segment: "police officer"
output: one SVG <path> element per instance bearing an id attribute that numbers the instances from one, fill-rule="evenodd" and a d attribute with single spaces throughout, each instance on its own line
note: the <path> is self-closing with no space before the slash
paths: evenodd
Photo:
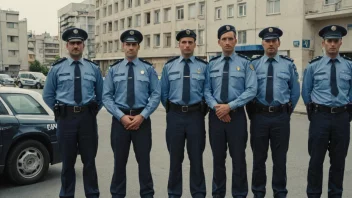
<path id="1" fill-rule="evenodd" d="M 103 80 L 98 65 L 81 57 L 85 46 L 84 42 L 88 36 L 84 30 L 77 28 L 66 29 L 62 36 L 62 40 L 67 42 L 66 47 L 70 57 L 60 59 L 53 65 L 47 77 L 43 93 L 43 99 L 50 108 L 54 110 L 55 116 L 57 120 L 57 133 L 62 159 L 61 188 L 60 197 L 74 197 L 75 189 L 75 170 L 74 168 L 78 150 L 84 166 L 83 171 L 84 188 L 86 197 L 92 198 L 99 197 L 99 193 L 97 175 L 95 164 L 95 159 L 98 146 L 98 139 L 96 115 L 98 111 L 102 106 L 102 98 Z"/>
<path id="2" fill-rule="evenodd" d="M 265 52 L 264 56 L 258 57 L 252 60 L 251 64 L 256 70 L 258 86 L 257 95 L 253 101 L 247 105 L 247 111 L 251 120 L 250 130 L 251 136 L 251 146 L 253 154 L 252 191 L 255 198 L 264 198 L 266 191 L 266 162 L 269 143 L 271 147 L 273 162 L 273 167 L 272 186 L 275 198 L 284 198 L 287 194 L 286 183 L 287 179 L 286 170 L 286 157 L 289 145 L 290 129 L 290 116 L 299 99 L 300 93 L 300 86 L 298 80 L 298 74 L 293 60 L 285 56 L 278 55 L 278 49 L 280 46 L 280 38 L 283 33 L 279 28 L 269 27 L 264 29 L 259 33 L 259 37 L 262 38 L 262 45 Z"/>
<path id="3" fill-rule="evenodd" d="M 126 195 L 126 166 L 129 154 L 131 141 L 133 142 L 133 146 L 138 164 L 139 171 L 140 195 L 143 198 L 152 198 L 154 194 L 153 183 L 150 166 L 150 153 L 152 145 L 151 126 L 151 121 L 150 116 L 158 106 L 160 102 L 160 90 L 158 77 L 151 63 L 137 57 L 143 37 L 139 31 L 135 30 L 127 30 L 120 36 L 125 54 L 125 58 L 117 61 L 111 67 L 104 81 L 103 102 L 108 112 L 112 114 L 111 141 L 111 145 L 114 153 L 115 165 L 110 190 L 113 198 L 124 198 Z"/>
<path id="4" fill-rule="evenodd" d="M 250 66 L 250 62 L 248 58 L 242 55 L 235 53 L 234 49 L 237 42 L 235 26 L 225 25 L 218 29 L 218 43 L 222 49 L 222 55 L 212 58 L 207 66 L 205 89 L 205 99 L 210 108 L 209 119 L 209 130 L 210 142 L 213 154 L 213 191 L 212 193 L 214 198 L 224 198 L 226 191 L 226 172 L 225 163 L 227 148 L 229 145 L 229 151 L 232 158 L 233 171 L 232 176 L 232 196 L 236 198 L 246 197 L 248 192 L 248 184 L 247 180 L 245 152 L 248 135 L 247 134 L 247 121 L 244 109 L 244 105 L 255 97 L 257 90 L 257 79 L 253 66 Z"/>
<path id="5" fill-rule="evenodd" d="M 319 30 L 319 36 L 323 38 L 322 45 L 326 55 L 317 57 L 309 63 L 304 73 L 302 95 L 304 102 L 307 106 L 310 123 L 308 147 L 310 158 L 308 173 L 308 179 L 307 194 L 309 198 L 314 198 L 321 197 L 322 191 L 323 165 L 326 152 L 329 149 L 330 163 L 328 190 L 328 198 L 335 198 L 342 197 L 345 164 L 350 138 L 350 118 L 346 105 L 351 102 L 352 96 L 351 74 L 352 68 L 352 59 L 339 56 L 339 49 L 342 44 L 342 37 L 347 34 L 347 30 L 343 27 L 336 25 L 330 25 Z"/>
<path id="6" fill-rule="evenodd" d="M 184 151 L 185 141 L 187 138 L 187 150 L 190 161 L 190 190 L 193 198 L 204 198 L 206 195 L 205 179 L 203 167 L 203 159 L 202 157 L 205 146 L 205 124 L 204 119 L 205 111 L 203 97 L 205 73 L 207 63 L 201 59 L 193 56 L 194 50 L 196 46 L 196 35 L 192 30 L 186 29 L 177 34 L 176 39 L 179 43 L 179 47 L 182 55 L 171 59 L 164 66 L 161 79 L 161 100 L 167 112 L 167 123 L 166 136 L 167 146 L 170 156 L 170 168 L 168 186 L 168 190 L 169 198 L 180 198 L 182 194 L 182 164 L 184 157 Z"/>

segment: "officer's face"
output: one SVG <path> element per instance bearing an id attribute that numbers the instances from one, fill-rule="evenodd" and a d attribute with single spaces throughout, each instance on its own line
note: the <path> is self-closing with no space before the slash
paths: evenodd
<path id="1" fill-rule="evenodd" d="M 188 56 L 192 55 L 196 46 L 195 39 L 193 38 L 188 37 L 184 37 L 179 40 L 179 47 L 181 51 L 181 54 L 184 55 Z"/>
<path id="2" fill-rule="evenodd" d="M 125 42 L 123 43 L 123 47 L 125 54 L 125 55 L 127 58 L 134 59 L 136 57 L 137 57 L 139 49 L 140 49 L 140 45 L 138 43 L 134 42 Z"/>
<path id="3" fill-rule="evenodd" d="M 235 33 L 231 31 L 232 32 L 228 32 L 222 35 L 218 41 L 218 43 L 221 47 L 223 51 L 223 52 L 228 53 L 232 53 L 234 50 L 235 44 L 236 46 L 237 41 Z"/>
<path id="4" fill-rule="evenodd" d="M 266 54 L 269 55 L 276 55 L 277 51 L 278 53 L 278 49 L 280 46 L 280 40 L 278 39 L 267 39 L 269 40 L 264 40 L 262 41 L 262 45 L 264 49 Z"/>
<path id="5" fill-rule="evenodd" d="M 71 57 L 81 57 L 83 52 L 84 48 L 85 45 L 84 45 L 83 41 L 69 41 L 66 46 L 69 53 Z"/>
<path id="6" fill-rule="evenodd" d="M 322 43 L 323 47 L 325 48 L 326 54 L 330 54 L 334 55 L 338 54 L 340 48 L 342 44 L 342 39 L 324 39 Z"/>

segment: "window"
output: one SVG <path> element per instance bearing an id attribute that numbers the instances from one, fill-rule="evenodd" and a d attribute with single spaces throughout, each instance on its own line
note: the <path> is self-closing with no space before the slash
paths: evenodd
<path id="1" fill-rule="evenodd" d="M 11 57 L 16 57 L 18 53 L 18 51 L 14 50 L 9 50 L 8 52 L 8 56 Z"/>
<path id="2" fill-rule="evenodd" d="M 96 33 L 94 34 L 99 35 L 100 33 L 100 26 L 98 24 L 96 27 Z"/>
<path id="3" fill-rule="evenodd" d="M 121 19 L 120 22 L 120 30 L 123 30 L 125 28 L 124 23 L 125 23 L 125 19 Z"/>
<path id="4" fill-rule="evenodd" d="M 200 16 L 204 16 L 205 12 L 205 2 L 200 2 L 199 5 L 199 14 Z"/>
<path id="5" fill-rule="evenodd" d="M 7 22 L 7 28 L 15 28 L 15 23 L 9 22 Z"/>
<path id="6" fill-rule="evenodd" d="M 140 6 L 141 2 L 141 0 L 135 0 L 135 7 Z"/>
<path id="7" fill-rule="evenodd" d="M 123 0 L 121 0 L 121 5 L 120 3 L 121 10 L 122 12 L 125 8 L 125 1 Z"/>
<path id="8" fill-rule="evenodd" d="M 195 4 L 189 4 L 188 9 L 188 13 L 189 19 L 195 19 L 196 15 L 196 8 Z"/>
<path id="9" fill-rule="evenodd" d="M 127 18 L 127 28 L 131 28 L 132 26 L 132 16 L 128 17 Z"/>
<path id="10" fill-rule="evenodd" d="M 18 41 L 18 37 L 16 36 L 8 36 L 8 42 L 16 42 L 17 44 Z"/>
<path id="11" fill-rule="evenodd" d="M 108 32 L 112 32 L 112 22 L 108 22 Z"/>
<path id="12" fill-rule="evenodd" d="M 221 7 L 217 7 L 216 9 L 215 7 L 215 18 L 216 20 L 221 19 Z"/>
<path id="13" fill-rule="evenodd" d="M 104 25 L 103 23 L 103 34 L 107 33 L 106 32 L 107 26 L 106 22 Z"/>
<path id="14" fill-rule="evenodd" d="M 95 4 L 97 9 L 99 6 L 99 0 L 96 0 L 96 3 Z"/>
<path id="15" fill-rule="evenodd" d="M 145 18 L 145 25 L 146 25 L 150 24 L 151 20 L 150 17 L 151 19 L 150 12 L 148 12 L 144 14 L 146 15 L 144 16 Z"/>
<path id="16" fill-rule="evenodd" d="M 113 46 L 113 42 L 111 41 L 109 41 L 108 44 L 109 51 L 107 51 L 111 53 L 112 51 Z"/>
<path id="17" fill-rule="evenodd" d="M 177 20 L 183 20 L 184 18 L 184 7 L 182 6 L 180 6 L 176 8 L 176 14 Z"/>
<path id="18" fill-rule="evenodd" d="M 128 0 L 127 6 L 128 8 L 132 8 L 132 0 Z"/>
<path id="19" fill-rule="evenodd" d="M 155 10 L 154 13 L 154 24 L 159 24 L 160 22 L 160 10 Z"/>
<path id="20" fill-rule="evenodd" d="M 238 31 L 238 44 L 246 44 L 246 31 Z"/>
<path id="21" fill-rule="evenodd" d="M 336 0 L 325 0 L 325 2 L 323 3 L 328 4 L 333 4 L 337 3 Z"/>
<path id="22" fill-rule="evenodd" d="M 141 25 L 141 15 L 139 14 L 135 16 L 135 25 L 136 27 L 140 27 Z"/>
<path id="23" fill-rule="evenodd" d="M 115 40 L 114 43 L 114 49 L 115 47 L 114 51 L 117 52 L 119 48 L 120 42 L 119 44 L 119 40 Z"/>
<path id="24" fill-rule="evenodd" d="M 48 115 L 48 114 L 42 106 L 34 99 L 30 96 L 26 94 L 3 94 L 3 98 L 4 100 L 9 106 L 15 114 L 36 114 L 36 115 L 40 114 L 44 115 Z"/>
<path id="25" fill-rule="evenodd" d="M 198 44 L 200 45 L 204 45 L 205 44 L 204 41 L 205 37 L 204 39 L 204 30 L 199 30 L 198 33 L 198 37 L 197 35 L 198 39 Z"/>
<path id="26" fill-rule="evenodd" d="M 0 115 L 8 115 L 8 111 L 7 110 L 1 101 L 0 102 Z"/>
<path id="27" fill-rule="evenodd" d="M 98 10 L 96 10 L 96 14 L 95 17 L 96 15 L 96 20 L 98 20 L 100 16 L 100 11 Z"/>
<path id="28" fill-rule="evenodd" d="M 105 16 L 106 18 L 107 12 L 107 8 L 105 6 L 103 9 L 103 14 L 102 12 L 104 18 Z"/>
<path id="29" fill-rule="evenodd" d="M 109 5 L 108 8 L 108 16 L 112 15 L 112 5 Z"/>
<path id="30" fill-rule="evenodd" d="M 234 17 L 234 5 L 228 5 L 227 8 L 227 17 L 230 18 Z"/>
<path id="31" fill-rule="evenodd" d="M 280 0 L 267 0 L 267 14 L 275 14 L 280 13 Z"/>
<path id="32" fill-rule="evenodd" d="M 144 0 L 145 5 L 146 4 L 151 2 L 151 0 Z"/>
<path id="33" fill-rule="evenodd" d="M 115 2 L 114 5 L 114 12 L 117 13 L 118 13 L 118 2 Z"/>
<path id="34" fill-rule="evenodd" d="M 144 45 L 145 43 L 145 48 L 150 48 L 150 42 L 151 44 L 150 35 L 145 35 L 145 40 Z"/>
<path id="35" fill-rule="evenodd" d="M 241 17 L 246 16 L 246 3 L 240 3 L 242 4 L 238 4 L 238 16 Z"/>
<path id="36" fill-rule="evenodd" d="M 171 47 L 171 33 L 164 33 L 164 47 L 167 48 Z"/>
<path id="37" fill-rule="evenodd" d="M 118 31 L 118 20 L 115 20 L 114 23 L 114 31 Z"/>
<path id="38" fill-rule="evenodd" d="M 107 42 L 104 42 L 103 47 L 103 52 L 106 53 L 107 51 Z"/>
<path id="39" fill-rule="evenodd" d="M 168 22 L 171 21 L 171 8 L 165 8 L 164 11 L 164 22 Z"/>
<path id="40" fill-rule="evenodd" d="M 160 45 L 160 34 L 154 34 L 154 47 L 159 47 Z"/>

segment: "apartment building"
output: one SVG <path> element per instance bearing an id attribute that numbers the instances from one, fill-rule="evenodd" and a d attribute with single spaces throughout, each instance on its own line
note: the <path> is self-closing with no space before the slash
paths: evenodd
<path id="1" fill-rule="evenodd" d="M 19 20 L 19 12 L 15 11 L 5 10 L 0 10 L 0 73 L 6 73 L 12 76 L 16 76 L 20 70 L 28 70 L 29 66 L 28 67 L 27 31 L 27 20 Z"/>
<path id="2" fill-rule="evenodd" d="M 340 52 L 351 56 L 352 48 L 351 38 L 352 34 L 352 0 L 236 0 L 113 0 L 96 0 L 95 16 L 96 20 L 96 27 L 95 31 L 96 37 L 96 56 L 94 60 L 100 63 L 102 71 L 105 72 L 106 68 L 117 59 L 124 57 L 119 37 L 123 31 L 133 28 L 141 31 L 144 36 L 144 40 L 141 44 L 139 56 L 152 62 L 159 74 L 163 65 L 169 58 L 180 54 L 175 38 L 178 31 L 188 28 L 194 30 L 198 37 L 195 55 L 208 59 L 217 55 L 221 54 L 221 49 L 218 45 L 217 30 L 221 25 L 230 24 L 234 25 L 237 30 L 238 43 L 235 51 L 249 56 L 260 55 L 264 53 L 261 44 L 262 40 L 257 36 L 264 27 L 272 26 L 281 28 L 284 33 L 281 39 L 280 54 L 289 56 L 294 59 L 299 73 L 301 77 L 309 60 L 318 55 L 322 55 L 321 38 L 317 35 L 319 30 L 326 25 L 331 24 L 342 25 L 348 29 L 349 35 L 343 39 L 343 45 Z"/>
<path id="3" fill-rule="evenodd" d="M 61 36 L 66 29 L 74 27 L 80 28 L 85 30 L 88 34 L 88 38 L 85 44 L 85 49 L 83 53 L 83 57 L 86 58 L 91 59 L 95 57 L 95 40 L 94 42 L 95 36 L 94 32 L 95 26 L 95 9 L 94 0 L 86 0 L 80 3 L 71 3 L 58 10 L 58 22 L 59 26 L 58 28 L 59 32 L 58 33 L 59 37 L 60 49 L 60 57 L 67 57 L 66 42 L 61 40 Z"/>
<path id="4" fill-rule="evenodd" d="M 43 65 L 49 66 L 50 64 L 54 62 L 56 57 L 60 55 L 59 52 L 60 49 L 59 44 L 58 36 L 52 36 L 51 37 L 49 33 L 44 33 L 40 35 L 35 35 L 31 33 L 28 33 L 28 51 L 29 51 L 28 55 L 31 56 L 33 53 L 36 60 L 37 60 Z"/>

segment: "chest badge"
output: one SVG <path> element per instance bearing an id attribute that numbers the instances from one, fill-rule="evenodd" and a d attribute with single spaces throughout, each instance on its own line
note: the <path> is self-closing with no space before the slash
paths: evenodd
<path id="1" fill-rule="evenodd" d="M 144 73 L 144 69 L 143 71 L 142 69 L 140 73 L 143 75 L 144 75 L 145 71 Z"/>
<path id="2" fill-rule="evenodd" d="M 237 71 L 240 71 L 240 67 L 238 65 L 237 67 Z"/>
<path id="3" fill-rule="evenodd" d="M 198 75 L 199 74 L 201 73 L 201 69 L 199 67 L 197 70 Z"/>

